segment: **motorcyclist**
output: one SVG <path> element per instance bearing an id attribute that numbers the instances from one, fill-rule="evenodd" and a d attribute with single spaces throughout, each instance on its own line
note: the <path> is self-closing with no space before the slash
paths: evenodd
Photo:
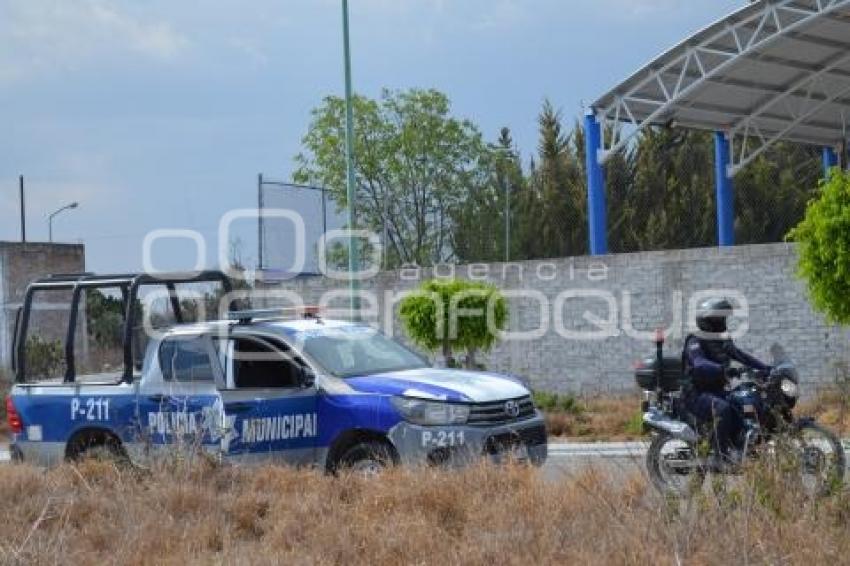
<path id="1" fill-rule="evenodd" d="M 699 333 L 688 337 L 685 341 L 683 353 L 683 362 L 686 374 L 690 377 L 690 386 L 683 397 L 685 407 L 696 419 L 700 425 L 712 424 L 716 461 L 717 465 L 734 464 L 740 463 L 741 455 L 736 442 L 743 428 L 743 420 L 739 412 L 728 400 L 727 386 L 730 379 L 740 376 L 740 371 L 730 367 L 731 362 L 735 361 L 748 368 L 768 372 L 771 368 L 751 355 L 737 348 L 727 334 L 728 320 L 733 314 L 733 305 L 727 299 L 715 298 L 701 302 L 697 311 L 696 322 Z"/>

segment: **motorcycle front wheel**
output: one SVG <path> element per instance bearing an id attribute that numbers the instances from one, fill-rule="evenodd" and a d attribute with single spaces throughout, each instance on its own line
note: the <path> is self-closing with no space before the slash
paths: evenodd
<path id="1" fill-rule="evenodd" d="M 653 436 L 647 454 L 647 468 L 650 479 L 657 490 L 664 495 L 680 497 L 692 494 L 701 489 L 706 476 L 706 471 L 703 460 L 699 456 L 694 446 L 664 433 L 660 433 Z"/>
<path id="2" fill-rule="evenodd" d="M 813 422 L 801 422 L 792 436 L 792 441 L 797 449 L 803 489 L 811 495 L 824 496 L 829 494 L 842 487 L 846 470 L 846 455 L 842 444 L 838 437 L 831 431 Z"/>

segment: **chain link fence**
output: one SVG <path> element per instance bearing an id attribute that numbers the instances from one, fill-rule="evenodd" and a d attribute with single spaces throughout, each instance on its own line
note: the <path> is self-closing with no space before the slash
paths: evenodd
<path id="1" fill-rule="evenodd" d="M 404 191 L 397 192 L 393 208 L 387 212 L 394 230 L 410 229 L 412 233 L 387 232 L 387 223 L 369 227 L 366 217 L 359 219 L 359 228 L 372 230 L 387 247 L 383 268 L 393 269 L 410 262 L 393 250 L 392 244 L 400 242 L 409 247 L 420 241 L 424 249 L 408 253 L 418 264 L 498 262 L 584 256 L 588 248 L 587 194 L 583 149 L 579 133 L 574 132 L 557 152 L 522 168 L 517 157 L 506 165 L 504 161 L 482 184 L 457 188 L 460 194 L 449 205 L 437 200 L 421 205 L 433 211 L 419 217 L 403 215 Z M 679 129 L 661 128 L 647 131 L 631 147 L 613 156 L 606 165 L 606 185 L 609 249 L 613 254 L 716 246 L 718 241 L 714 143 L 711 133 Z M 821 148 L 783 142 L 774 146 L 734 177 L 735 240 L 738 245 L 782 242 L 804 216 L 807 203 L 816 195 L 823 172 Z M 294 271 L 301 274 L 319 273 L 318 241 L 327 230 L 343 228 L 346 224 L 328 190 L 259 177 L 259 207 L 267 213 L 259 220 L 259 265 L 265 272 L 292 272 L 296 253 L 294 225 L 291 220 L 274 214 L 278 210 L 292 210 L 303 218 L 306 234 L 304 266 Z M 433 253 L 433 241 L 441 242 L 441 253 Z"/>
<path id="2" fill-rule="evenodd" d="M 607 173 L 608 180 L 609 246 L 612 252 L 621 253 L 716 246 L 718 240 L 714 145 L 709 133 L 682 131 L 649 132 L 631 151 L 616 156 L 609 163 Z M 782 242 L 804 216 L 806 205 L 816 194 L 823 172 L 821 148 L 781 142 L 734 176 L 735 243 L 740 245 Z"/>
<path id="3" fill-rule="evenodd" d="M 324 188 L 278 181 L 266 178 L 261 173 L 258 177 L 258 208 L 261 212 L 258 216 L 258 268 L 269 274 L 277 272 L 283 275 L 316 274 L 320 273 L 319 241 L 328 230 L 339 229 L 344 223 L 337 211 L 337 206 L 330 193 Z M 299 217 L 304 226 L 304 241 L 299 251 L 296 227 L 298 222 L 292 215 Z M 303 264 L 299 265 L 298 257 L 303 250 Z"/>

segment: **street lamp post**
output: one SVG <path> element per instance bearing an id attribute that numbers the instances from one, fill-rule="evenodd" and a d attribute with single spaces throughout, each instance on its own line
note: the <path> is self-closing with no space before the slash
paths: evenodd
<path id="1" fill-rule="evenodd" d="M 346 157 L 347 173 L 346 177 L 348 210 L 349 240 L 349 284 L 351 316 L 355 320 L 359 318 L 358 284 L 355 274 L 359 273 L 359 252 L 353 232 L 357 229 L 356 218 L 356 193 L 355 189 L 353 120 L 352 97 L 352 86 L 349 35 L 348 0 L 342 0 L 345 85 L 346 126 Z"/>
<path id="2" fill-rule="evenodd" d="M 52 225 L 54 217 L 66 210 L 75 209 L 80 205 L 76 202 L 74 202 L 69 204 L 62 207 L 49 215 L 48 219 L 49 233 L 49 242 L 52 243 L 53 241 L 53 236 Z"/>

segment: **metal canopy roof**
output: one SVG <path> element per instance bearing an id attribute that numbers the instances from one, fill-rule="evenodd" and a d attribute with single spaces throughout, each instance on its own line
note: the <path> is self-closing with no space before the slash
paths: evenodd
<path id="1" fill-rule="evenodd" d="M 659 57 L 602 97 L 593 106 L 597 118 L 614 133 L 606 139 L 601 158 L 605 162 L 611 153 L 622 149 L 645 126 L 672 124 L 692 128 L 727 132 L 732 146 L 732 175 L 780 139 L 835 148 L 847 140 L 846 125 L 850 119 L 850 0 L 758 0 L 698 33 Z"/>

